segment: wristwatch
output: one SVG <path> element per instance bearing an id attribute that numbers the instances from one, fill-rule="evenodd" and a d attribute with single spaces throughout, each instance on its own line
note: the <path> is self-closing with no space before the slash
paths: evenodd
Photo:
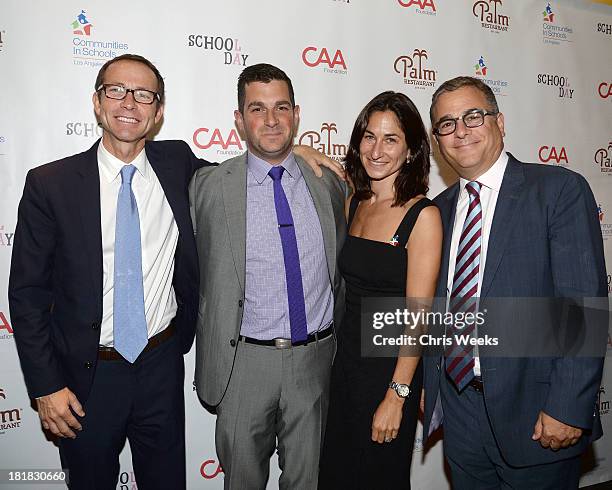
<path id="1" fill-rule="evenodd" d="M 391 381 L 389 385 L 389 388 L 394 390 L 400 398 L 407 398 L 410 394 L 411 392 L 410 387 L 408 384 L 396 383 L 395 381 Z"/>

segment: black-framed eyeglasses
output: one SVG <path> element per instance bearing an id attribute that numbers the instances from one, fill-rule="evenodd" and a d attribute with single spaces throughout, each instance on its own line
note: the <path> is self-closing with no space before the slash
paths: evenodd
<path id="1" fill-rule="evenodd" d="M 455 132 L 458 119 L 461 119 L 467 128 L 475 128 L 484 125 L 485 116 L 497 116 L 500 112 L 490 112 L 483 109 L 472 109 L 463 114 L 463 115 L 456 118 L 446 118 L 439 121 L 432 130 L 435 135 L 442 136 L 449 135 Z"/>
<path id="2" fill-rule="evenodd" d="M 158 93 L 144 89 L 129 89 L 121 85 L 115 84 L 103 84 L 96 90 L 98 91 L 102 90 L 107 98 L 118 100 L 122 100 L 131 92 L 136 102 L 143 104 L 151 104 L 156 100 L 160 101 L 160 97 Z"/>

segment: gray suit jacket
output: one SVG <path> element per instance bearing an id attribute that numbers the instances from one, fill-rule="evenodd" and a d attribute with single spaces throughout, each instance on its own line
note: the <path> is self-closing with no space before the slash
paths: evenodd
<path id="1" fill-rule="evenodd" d="M 247 159 L 245 154 L 226 161 L 217 167 L 201 168 L 194 176 L 190 185 L 190 202 L 198 252 L 201 278 L 199 306 L 196 336 L 196 360 L 195 379 L 198 395 L 207 404 L 214 407 L 220 403 L 230 380 L 240 331 L 245 293 L 246 229 L 246 203 Z M 339 326 L 344 306 L 344 285 L 336 265 L 346 234 L 346 223 L 344 211 L 345 185 L 331 172 L 324 168 L 322 178 L 317 178 L 305 162 L 296 156 L 296 160 L 308 187 L 318 214 L 322 230 L 330 280 L 333 286 L 335 303 L 334 314 L 334 324 Z"/>

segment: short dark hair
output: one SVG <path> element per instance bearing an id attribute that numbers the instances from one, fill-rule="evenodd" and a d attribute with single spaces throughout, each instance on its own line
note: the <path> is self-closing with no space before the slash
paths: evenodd
<path id="1" fill-rule="evenodd" d="M 253 82 L 259 82 L 268 83 L 273 80 L 277 80 L 286 82 L 288 86 L 290 101 L 294 108 L 295 104 L 294 92 L 291 80 L 284 71 L 277 67 L 270 64 L 262 63 L 249 66 L 243 70 L 238 79 L 237 91 L 238 95 L 238 110 L 243 113 L 244 108 L 246 85 Z"/>
<path id="2" fill-rule="evenodd" d="M 404 134 L 405 140 L 409 150 L 409 158 L 399 171 L 394 184 L 395 198 L 392 206 L 402 206 L 415 196 L 428 193 L 428 180 L 430 168 L 430 145 L 424 124 L 416 106 L 407 96 L 401 93 L 390 91 L 386 91 L 373 98 L 362 110 L 358 116 L 353 128 L 347 153 L 345 158 L 346 170 L 355 188 L 355 197 L 359 200 L 369 199 L 372 195 L 370 179 L 361 161 L 359 148 L 370 118 L 373 113 L 390 111 L 394 113 Z"/>
<path id="3" fill-rule="evenodd" d="M 440 95 L 446 92 L 451 92 L 466 87 L 472 87 L 483 93 L 489 105 L 487 109 L 493 112 L 499 112 L 499 110 L 496 98 L 490 87 L 480 79 L 468 76 L 459 76 L 444 82 L 434 93 L 432 97 L 432 102 L 430 108 L 430 119 L 432 124 L 434 123 L 433 116 L 434 107 Z"/>
<path id="4" fill-rule="evenodd" d="M 101 67 L 96 78 L 94 90 L 98 90 L 104 82 L 104 76 L 109 66 L 119 61 L 125 60 L 138 62 L 143 64 L 149 68 L 153 72 L 156 77 L 158 84 L 157 92 L 159 96 L 159 100 L 160 104 L 163 104 L 165 99 L 165 86 L 163 78 L 155 65 L 144 57 L 136 54 L 123 54 L 108 61 Z"/>

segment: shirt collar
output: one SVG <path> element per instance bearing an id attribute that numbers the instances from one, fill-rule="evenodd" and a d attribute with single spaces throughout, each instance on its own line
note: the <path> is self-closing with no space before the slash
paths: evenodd
<path id="1" fill-rule="evenodd" d="M 265 180 L 272 166 L 271 164 L 250 152 L 247 152 L 247 167 L 260 186 Z M 290 152 L 283 162 L 279 164 L 285 168 L 285 174 L 289 175 L 290 178 L 297 179 L 301 178 L 301 173 L 294 156 L 293 152 Z"/>
<path id="2" fill-rule="evenodd" d="M 482 186 L 498 192 L 500 190 L 508 160 L 508 154 L 503 150 L 496 161 L 486 172 L 476 179 Z M 465 186 L 470 181 L 460 177 L 460 198 L 467 194 Z"/>
<path id="3" fill-rule="evenodd" d="M 98 166 L 101 174 L 107 182 L 111 182 L 118 178 L 122 169 L 127 164 L 113 155 L 105 148 L 102 140 L 101 140 L 97 150 Z M 146 156 L 145 148 L 128 164 L 130 164 L 136 167 L 137 171 L 147 180 L 149 179 L 149 165 Z"/>

